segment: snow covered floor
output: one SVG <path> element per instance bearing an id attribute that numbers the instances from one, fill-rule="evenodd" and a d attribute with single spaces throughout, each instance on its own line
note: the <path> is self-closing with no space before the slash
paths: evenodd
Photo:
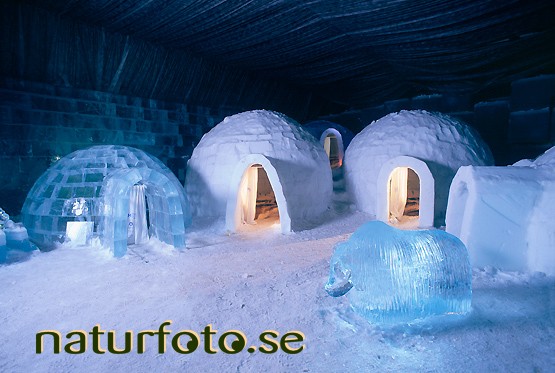
<path id="1" fill-rule="evenodd" d="M 63 248 L 47 253 L 37 253 L 24 261 L 0 267 L 0 372 L 165 372 L 169 371 L 220 372 L 378 372 L 390 371 L 483 372 L 488 371 L 549 372 L 555 364 L 555 279 L 537 274 L 506 273 L 491 268 L 474 270 L 473 313 L 467 318 L 439 324 L 425 324 L 384 329 L 371 325 L 352 312 L 344 298 L 331 298 L 323 289 L 328 273 L 328 263 L 334 244 L 346 238 L 368 218 L 361 213 L 341 215 L 319 228 L 289 235 L 282 235 L 271 230 L 228 236 L 216 236 L 207 231 L 192 232 L 188 237 L 189 250 L 178 252 L 153 241 L 146 245 L 131 247 L 128 255 L 119 261 L 98 248 Z M 187 329 L 199 332 L 210 323 L 220 333 L 234 329 L 242 330 L 249 339 L 247 346 L 254 344 L 262 330 L 273 329 L 282 334 L 294 329 L 305 334 L 305 348 L 300 354 L 290 355 L 280 351 L 272 354 L 242 352 L 232 355 L 221 352 L 207 355 L 201 347 L 189 355 L 179 355 L 169 347 L 165 354 L 157 354 L 155 337 L 147 337 L 147 351 L 143 354 L 131 353 L 123 355 L 93 353 L 90 341 L 88 351 L 82 355 L 53 354 L 51 344 L 46 342 L 44 354 L 35 355 L 35 334 L 40 330 L 55 329 L 65 333 L 77 329 L 89 331 L 98 323 L 102 329 L 117 330 L 116 341 L 122 347 L 124 331 L 155 329 L 166 320 L 173 320 L 169 328 L 174 332 Z"/>

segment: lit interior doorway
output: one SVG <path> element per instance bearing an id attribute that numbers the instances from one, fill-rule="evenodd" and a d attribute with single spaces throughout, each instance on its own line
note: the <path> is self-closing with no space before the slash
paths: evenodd
<path id="1" fill-rule="evenodd" d="M 252 164 L 245 172 L 241 181 L 239 194 L 241 213 L 241 221 L 244 228 L 251 229 L 255 227 L 257 229 L 270 227 L 280 223 L 279 212 L 275 194 L 265 169 L 259 164 Z"/>
<path id="2" fill-rule="evenodd" d="M 327 155 L 329 159 L 331 168 L 333 169 L 341 167 L 342 161 L 340 153 L 339 144 L 337 137 L 333 134 L 328 134 L 324 140 L 324 148 Z"/>
<path id="3" fill-rule="evenodd" d="M 132 186 L 130 193 L 127 227 L 127 244 L 129 245 L 146 243 L 148 241 L 149 237 L 148 231 L 149 223 L 148 205 L 146 193 L 146 184 L 138 183 Z"/>
<path id="4" fill-rule="evenodd" d="M 393 224 L 405 226 L 409 228 L 417 227 L 420 211 L 420 181 L 419 177 L 415 171 L 408 167 L 397 167 L 391 172 L 388 183 L 388 210 L 389 222 Z"/>

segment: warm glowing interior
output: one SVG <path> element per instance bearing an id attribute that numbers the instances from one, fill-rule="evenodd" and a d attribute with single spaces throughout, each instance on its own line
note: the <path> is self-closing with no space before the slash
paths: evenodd
<path id="1" fill-rule="evenodd" d="M 333 169 L 341 166 L 342 161 L 340 158 L 339 145 L 338 140 L 336 136 L 332 134 L 328 134 L 324 141 L 324 148 L 329 159 L 331 168 Z"/>
<path id="2" fill-rule="evenodd" d="M 279 224 L 279 213 L 276 198 L 274 192 L 267 174 L 263 167 L 259 164 L 254 164 L 247 169 L 244 174 L 241 183 L 239 195 L 241 201 L 240 205 L 242 210 L 241 218 L 243 225 L 257 225 L 257 227 L 264 227 L 271 226 L 275 224 Z"/>
<path id="3" fill-rule="evenodd" d="M 388 185 L 388 198 L 389 220 L 391 223 L 398 224 L 408 223 L 412 221 L 418 222 L 420 199 L 420 180 L 415 171 L 407 167 L 396 167 L 390 175 Z"/>

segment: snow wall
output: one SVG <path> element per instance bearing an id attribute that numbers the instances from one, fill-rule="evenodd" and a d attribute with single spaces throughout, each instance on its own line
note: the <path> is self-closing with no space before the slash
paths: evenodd
<path id="1" fill-rule="evenodd" d="M 553 157 L 555 153 L 552 149 L 534 162 L 518 162 L 519 166 L 497 167 L 462 167 L 456 175 L 450 189 L 446 221 L 446 231 L 462 239 L 469 251 L 472 266 L 492 266 L 506 270 L 525 271 L 538 271 L 555 275 L 555 225 L 552 220 L 555 209 L 555 177 Z"/>
<path id="2" fill-rule="evenodd" d="M 190 224 L 190 211 L 182 185 L 172 172 L 158 159 L 138 149 L 124 146 L 106 145 L 108 146 L 95 146 L 73 152 L 53 164 L 36 182 L 28 194 L 22 210 L 22 220 L 28 231 L 30 239 L 42 249 L 51 249 L 58 243 L 67 241 L 69 233 L 68 225 L 77 222 L 88 222 L 91 236 L 100 238 L 101 243 L 112 250 L 115 256 L 119 257 L 125 255 L 127 248 L 131 190 L 134 185 L 141 184 L 145 186 L 145 194 L 148 202 L 149 234 L 177 248 L 185 248 L 185 227 Z"/>
<path id="3" fill-rule="evenodd" d="M 293 120 L 280 113 L 262 110 L 256 110 L 237 114 L 226 118 L 205 135 L 195 148 L 187 166 L 186 189 L 194 217 L 205 218 L 221 223 L 225 223 L 226 229 L 233 231 L 238 228 L 236 205 L 242 177 L 247 169 L 254 164 L 261 164 L 266 171 L 277 201 L 282 232 L 305 229 L 306 223 L 321 220 L 321 214 L 327 210 L 331 202 L 332 188 L 332 178 L 327 155 L 317 139 L 304 130 Z"/>
<path id="4" fill-rule="evenodd" d="M 347 149 L 344 162 L 347 190 L 359 210 L 380 217 L 387 216 L 387 211 L 382 211 L 387 204 L 383 199 L 387 196 L 387 184 L 388 176 L 380 178 L 380 172 L 384 173 L 381 167 L 411 167 L 411 164 L 404 164 L 403 160 L 414 158 L 413 163 L 423 162 L 433 177 L 433 183 L 426 181 L 428 185 L 434 184 L 432 213 L 434 226 L 444 225 L 450 183 L 459 167 L 467 165 L 493 165 L 493 158 L 489 149 L 476 132 L 470 127 L 455 119 L 440 113 L 432 113 L 420 110 L 392 113 L 370 124 L 355 137 Z M 430 195 L 430 191 L 422 190 L 422 183 L 420 194 Z M 416 171 L 421 181 L 426 177 Z M 433 225 L 420 222 L 420 226 Z"/>

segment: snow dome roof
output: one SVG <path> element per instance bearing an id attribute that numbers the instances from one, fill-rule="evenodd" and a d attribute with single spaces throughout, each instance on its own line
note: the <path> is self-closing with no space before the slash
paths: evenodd
<path id="1" fill-rule="evenodd" d="M 347 186 L 359 209 L 372 214 L 376 214 L 376 185 L 372 182 L 377 180 L 380 171 L 385 162 L 399 156 L 413 157 L 425 162 L 433 175 L 435 182 L 435 214 L 439 224 L 444 217 L 450 183 L 459 167 L 465 165 L 493 165 L 493 158 L 488 147 L 474 130 L 460 121 L 440 113 L 432 113 L 421 110 L 394 112 L 372 123 L 355 136 L 345 153 L 345 170 Z"/>
<path id="2" fill-rule="evenodd" d="M 22 210 L 24 224 L 28 230 L 30 238 L 43 248 L 47 248 L 58 242 L 65 241 L 67 223 L 71 221 L 92 221 L 97 234 L 108 247 L 113 248 L 115 255 L 124 254 L 127 244 L 127 216 L 129 209 L 130 188 L 137 183 L 145 184 L 149 200 L 151 232 L 163 241 L 178 247 L 184 246 L 184 231 L 189 213 L 183 188 L 172 172 L 158 159 L 138 149 L 124 146 L 106 145 L 108 146 L 95 146 L 73 152 L 53 164 L 36 182 L 28 194 Z"/>
<path id="3" fill-rule="evenodd" d="M 423 160 L 427 159 L 439 161 L 443 164 L 456 166 L 460 163 L 470 161 L 492 163 L 493 159 L 487 146 L 473 129 L 462 122 L 456 119 L 441 113 L 431 113 L 423 110 L 403 111 L 389 114 L 378 120 L 373 122 L 359 133 L 352 142 L 353 149 L 347 153 L 352 162 L 362 155 L 374 155 L 378 156 L 390 154 L 412 156 Z"/>
<path id="4" fill-rule="evenodd" d="M 554 146 L 538 157 L 536 159 L 533 163 L 536 166 L 548 166 L 555 167 L 555 146 Z"/>
<path id="5" fill-rule="evenodd" d="M 240 178 L 245 168 L 254 163 L 268 162 L 276 171 L 277 181 L 269 177 L 275 191 L 277 183 L 281 185 L 287 206 L 281 206 L 288 214 L 294 226 L 302 220 L 314 218 L 327 209 L 331 198 L 332 186 L 331 172 L 325 151 L 314 137 L 300 127 L 298 123 L 284 115 L 273 111 L 257 110 L 237 114 L 226 118 L 204 136 L 194 150 L 187 167 L 186 188 L 194 215 L 209 217 L 226 217 L 226 205 L 237 194 Z M 239 180 L 234 180 L 234 174 L 239 176 Z M 254 160 L 263 159 L 259 162 Z"/>

